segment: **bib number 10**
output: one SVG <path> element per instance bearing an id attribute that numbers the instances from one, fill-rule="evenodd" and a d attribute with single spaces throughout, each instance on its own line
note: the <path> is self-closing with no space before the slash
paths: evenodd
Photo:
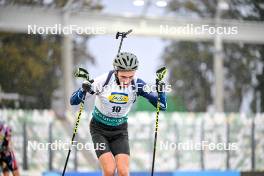
<path id="1" fill-rule="evenodd" d="M 121 111 L 121 107 L 119 106 L 113 106 L 112 108 L 112 112 L 120 112 Z"/>

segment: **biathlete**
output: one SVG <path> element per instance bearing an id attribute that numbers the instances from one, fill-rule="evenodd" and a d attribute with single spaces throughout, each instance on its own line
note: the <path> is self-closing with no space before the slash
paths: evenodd
<path id="1" fill-rule="evenodd" d="M 157 83 L 159 89 L 159 93 L 145 89 L 146 84 L 142 79 L 134 77 L 139 64 L 137 57 L 134 54 L 126 52 L 120 52 L 113 61 L 114 70 L 102 75 L 95 79 L 93 83 L 86 81 L 84 81 L 81 88 L 74 92 L 70 100 L 71 105 L 77 105 L 79 104 L 87 98 L 94 94 L 96 95 L 94 108 L 92 114 L 92 118 L 90 124 L 90 131 L 95 148 L 95 151 L 102 169 L 105 176 L 114 176 L 116 169 L 119 176 L 125 176 L 129 175 L 129 157 L 130 153 L 128 135 L 128 123 L 127 125 L 128 114 L 133 104 L 136 100 L 138 96 L 142 96 L 148 100 L 153 106 L 157 107 L 158 97 L 159 95 L 160 109 L 164 111 L 167 107 L 165 88 L 165 84 L 161 81 Z M 98 148 L 98 146 L 104 146 L 102 147 Z"/>

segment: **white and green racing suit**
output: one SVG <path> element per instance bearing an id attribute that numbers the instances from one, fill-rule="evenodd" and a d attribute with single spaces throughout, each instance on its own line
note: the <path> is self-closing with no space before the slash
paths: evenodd
<path id="1" fill-rule="evenodd" d="M 136 78 L 133 80 L 131 86 L 125 87 L 127 88 L 122 88 L 118 85 L 118 81 L 116 81 L 116 77 L 112 70 L 110 72 L 96 78 L 92 86 L 96 96 L 95 100 L 95 104 L 93 112 L 93 118 L 102 123 L 106 125 L 112 126 L 116 126 L 125 123 L 127 120 L 128 114 L 132 106 L 136 100 L 137 96 L 142 96 L 149 100 L 156 108 L 158 97 L 157 92 L 147 91 L 146 83 L 142 79 Z M 80 88 L 80 89 L 74 92 L 72 96 L 70 101 L 71 105 L 76 105 L 85 99 L 85 95 L 88 99 L 91 94 L 87 93 Z M 165 91 L 159 94 L 160 98 L 160 109 L 165 111 L 167 107 Z"/>

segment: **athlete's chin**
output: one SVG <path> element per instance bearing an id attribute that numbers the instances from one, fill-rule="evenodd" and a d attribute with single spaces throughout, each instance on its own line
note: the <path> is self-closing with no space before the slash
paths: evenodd
<path id="1" fill-rule="evenodd" d="M 121 84 L 121 87 L 127 88 L 130 84 L 123 84 L 125 83 Z"/>

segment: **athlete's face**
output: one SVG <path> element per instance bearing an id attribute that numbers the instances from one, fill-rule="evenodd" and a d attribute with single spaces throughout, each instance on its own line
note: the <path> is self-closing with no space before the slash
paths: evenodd
<path id="1" fill-rule="evenodd" d="M 135 75 L 136 71 L 118 71 L 117 74 L 117 76 L 121 85 L 121 86 L 126 87 L 130 85 L 132 80 L 133 80 L 133 79 Z"/>

